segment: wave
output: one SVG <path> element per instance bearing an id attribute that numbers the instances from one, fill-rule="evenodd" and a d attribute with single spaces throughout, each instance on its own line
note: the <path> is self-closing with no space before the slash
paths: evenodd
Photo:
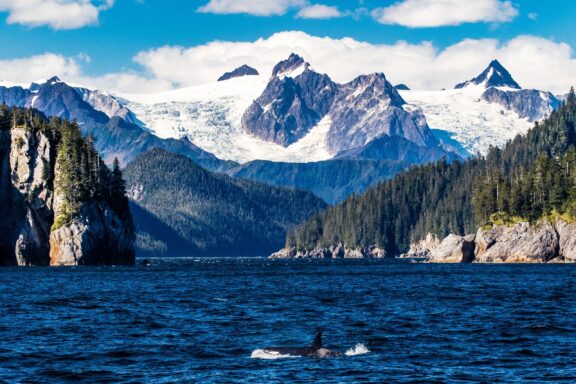
<path id="1" fill-rule="evenodd" d="M 252 353 L 250 357 L 256 359 L 263 359 L 270 360 L 274 359 L 291 358 L 295 358 L 299 356 L 286 355 L 278 353 L 279 352 L 265 350 L 261 349 L 257 349 L 252 352 Z"/>
<path id="2" fill-rule="evenodd" d="M 355 347 L 348 349 L 345 353 L 346 356 L 355 356 L 360 355 L 367 354 L 371 352 L 364 344 L 360 343 L 357 343 Z"/>

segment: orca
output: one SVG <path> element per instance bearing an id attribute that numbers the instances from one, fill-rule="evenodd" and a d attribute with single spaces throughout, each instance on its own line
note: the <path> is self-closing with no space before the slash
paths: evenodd
<path id="1" fill-rule="evenodd" d="M 314 357 L 318 358 L 333 357 L 339 356 L 340 354 L 336 352 L 323 347 L 322 338 L 322 331 L 319 331 L 312 343 L 309 346 L 297 348 L 293 347 L 275 347 L 267 348 L 263 349 L 264 352 L 271 355 L 276 355 L 298 357 Z"/>

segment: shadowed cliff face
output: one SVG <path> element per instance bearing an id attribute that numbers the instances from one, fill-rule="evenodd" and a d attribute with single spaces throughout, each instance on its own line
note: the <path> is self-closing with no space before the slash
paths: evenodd
<path id="1" fill-rule="evenodd" d="M 0 199 L 8 204 L 3 204 L 1 212 L 2 231 L 0 236 L 2 247 L 2 265 L 49 265 L 49 255 L 48 239 L 53 218 L 52 210 L 53 192 L 53 181 L 48 171 L 55 163 L 55 152 L 49 139 L 44 135 L 40 133 L 35 134 L 22 128 L 17 128 L 10 131 L 0 131 Z"/>
<path id="2" fill-rule="evenodd" d="M 106 201 L 83 202 L 77 211 L 69 215 L 68 220 L 57 228 L 53 227 L 55 219 L 61 213 L 63 196 L 59 188 L 55 186 L 55 180 L 58 174 L 58 147 L 60 140 L 60 133 L 55 129 L 44 129 L 30 128 L 29 124 L 13 127 L 7 130 L 5 120 L 0 130 L 0 223 L 0 265 L 75 265 L 134 264 L 134 231 L 131 225 L 131 219 L 121 218 Z M 5 113 L 0 118 L 5 117 L 6 110 L 1 110 L 0 114 Z"/>

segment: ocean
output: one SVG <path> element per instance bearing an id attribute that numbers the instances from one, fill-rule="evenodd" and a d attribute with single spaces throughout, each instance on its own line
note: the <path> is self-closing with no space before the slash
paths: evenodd
<path id="1" fill-rule="evenodd" d="M 385 260 L 269 260 L 261 258 L 185 259 L 152 259 L 150 267 L 0 268 L 0 382 L 17 383 L 406 383 L 576 382 L 576 265 L 437 265 Z M 258 352 L 272 346 L 298 347 L 308 345 L 319 330 L 323 330 L 325 347 L 341 352 L 342 356 L 321 359 L 305 357 L 265 358 Z"/>

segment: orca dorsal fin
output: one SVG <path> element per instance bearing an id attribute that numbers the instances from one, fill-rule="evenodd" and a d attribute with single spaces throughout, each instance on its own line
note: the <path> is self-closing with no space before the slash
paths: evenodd
<path id="1" fill-rule="evenodd" d="M 322 348 L 322 331 L 318 332 L 318 333 L 310 346 L 310 348 L 315 349 L 313 350 L 318 350 Z"/>

